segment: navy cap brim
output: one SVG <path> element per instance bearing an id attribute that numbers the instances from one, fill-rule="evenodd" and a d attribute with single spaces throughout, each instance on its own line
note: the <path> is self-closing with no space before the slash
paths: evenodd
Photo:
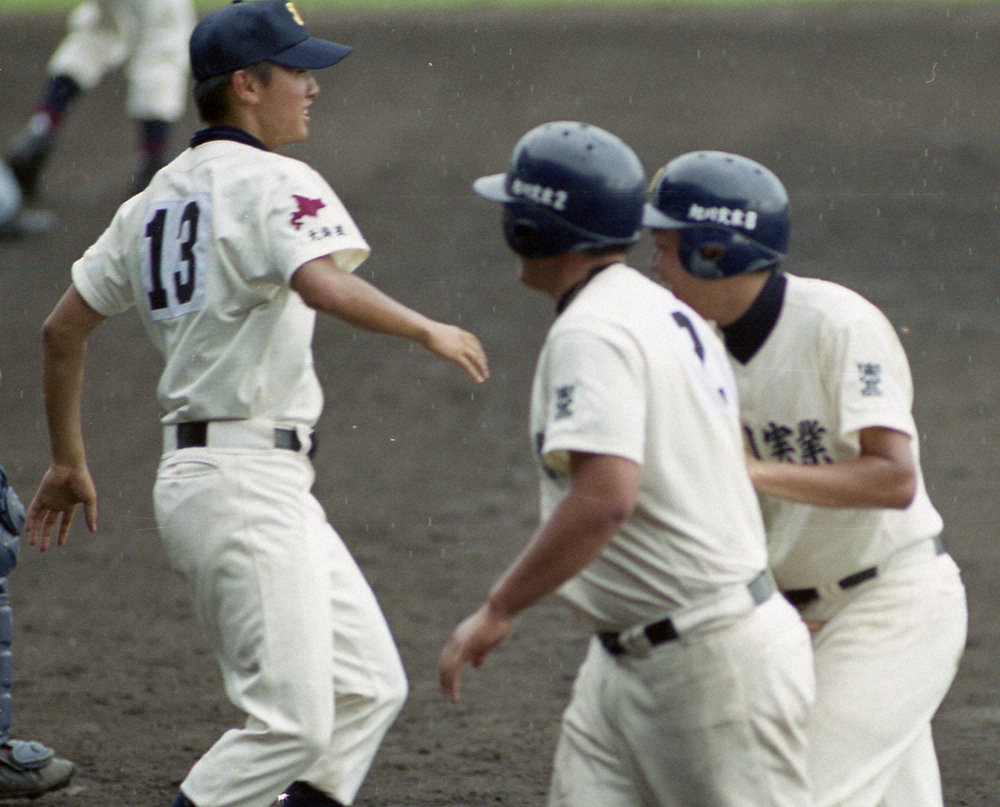
<path id="1" fill-rule="evenodd" d="M 276 55 L 269 57 L 268 61 L 290 68 L 312 70 L 332 66 L 353 52 L 353 48 L 314 37 L 309 37 Z"/>
<path id="2" fill-rule="evenodd" d="M 682 229 L 688 226 L 687 223 L 674 219 L 666 215 L 650 203 L 645 203 L 643 211 L 642 226 L 653 229 Z"/>
<path id="3" fill-rule="evenodd" d="M 502 173 L 481 177 L 473 182 L 473 191 L 486 200 L 496 202 L 506 202 L 513 201 L 513 197 L 508 194 L 506 190 L 506 174 Z"/>

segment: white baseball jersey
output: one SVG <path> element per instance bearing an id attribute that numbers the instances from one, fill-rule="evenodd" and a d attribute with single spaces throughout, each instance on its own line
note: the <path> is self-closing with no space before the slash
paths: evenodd
<path id="1" fill-rule="evenodd" d="M 148 189 L 122 206 L 103 235 L 73 266 L 73 281 L 82 296 L 99 314 L 114 315 L 136 304 L 142 322 L 167 362 L 157 390 L 166 425 L 183 421 L 266 418 L 278 423 L 313 426 L 322 410 L 322 391 L 313 369 L 311 346 L 315 314 L 287 284 L 295 270 L 306 262 L 331 253 L 341 269 L 351 271 L 367 257 L 370 248 L 339 199 L 322 177 L 302 162 L 234 140 L 217 140 L 186 150 L 156 177 Z"/>
<path id="2" fill-rule="evenodd" d="M 146 190 L 121 206 L 107 230 L 72 268 L 73 284 L 91 307 L 108 317 L 134 307 L 166 362 L 157 393 L 164 410 L 165 436 L 178 433 L 173 423 L 227 420 L 217 440 L 217 422 L 207 427 L 205 443 L 177 449 L 177 441 L 167 439 L 153 494 L 158 530 L 173 568 L 185 576 L 233 705 L 248 717 L 246 727 L 229 729 L 195 764 L 180 787 L 191 803 L 216 807 L 268 807 L 292 781 L 303 780 L 347 805 L 353 801 L 382 739 L 406 698 L 406 679 L 392 636 L 367 582 L 311 492 L 315 475 L 305 447 L 277 448 L 274 427 L 312 426 L 321 412 L 322 393 L 313 368 L 311 345 L 315 314 L 288 285 L 297 267 L 329 253 L 342 271 L 351 271 L 368 256 L 369 247 L 330 186 L 305 163 L 267 151 L 259 141 L 232 127 L 214 127 L 196 134 L 193 145 L 157 174 Z"/>
<path id="3" fill-rule="evenodd" d="M 533 390 L 531 428 L 544 463 L 541 497 L 543 517 L 547 517 L 568 489 L 567 458 L 570 450 L 626 457 L 641 465 L 641 490 L 634 515 L 594 562 L 561 589 L 561 595 L 600 624 L 620 628 L 656 618 L 709 596 L 723 587 L 748 582 L 766 566 L 765 538 L 755 495 L 745 472 L 735 384 L 720 341 L 695 312 L 647 277 L 619 263 L 598 273 L 552 326 L 539 359 Z"/>
<path id="4" fill-rule="evenodd" d="M 814 687 L 808 634 L 794 610 L 776 593 L 755 606 L 746 586 L 767 565 L 763 523 L 745 465 L 735 385 L 722 345 L 706 323 L 664 288 L 624 264 L 614 264 L 591 277 L 557 318 L 542 348 L 533 388 L 531 425 L 540 460 L 542 514 L 546 519 L 569 488 L 568 454 L 575 451 L 622 457 L 640 464 L 640 489 L 635 511 L 594 561 L 559 589 L 560 595 L 601 629 L 634 629 L 668 615 L 681 638 L 633 654 L 613 655 L 595 638 L 591 643 L 562 722 L 549 797 L 549 807 L 686 807 L 690 805 L 800 807 L 808 804 L 804 726 Z"/>
<path id="5" fill-rule="evenodd" d="M 879 805 L 886 807 L 942 807 L 941 783 L 932 739 L 931 720 L 954 679 L 965 642 L 967 617 L 964 590 L 956 564 L 947 554 L 938 554 L 931 539 L 939 535 L 943 522 L 927 497 L 919 464 L 919 440 L 911 413 L 912 387 L 906 355 L 890 323 L 876 307 L 850 290 L 830 282 L 775 273 L 743 319 L 723 330 L 738 380 L 747 438 L 756 454 L 767 460 L 820 464 L 859 457 L 859 431 L 870 426 L 894 429 L 910 436 L 918 477 L 916 498 L 906 510 L 875 508 L 832 508 L 801 505 L 767 497 L 762 499 L 776 579 L 784 589 L 818 589 L 819 596 L 802 607 L 802 618 L 823 626 L 812 636 L 817 690 L 809 727 L 809 768 L 814 806 Z M 837 582 L 863 572 L 863 581 L 843 588 Z"/>
<path id="6" fill-rule="evenodd" d="M 927 495 L 919 462 L 919 438 L 911 412 L 913 391 L 907 358 L 892 325 L 875 306 L 851 290 L 829 281 L 786 275 L 787 283 L 779 317 L 769 334 L 748 362 L 732 361 L 739 387 L 743 421 L 751 451 L 759 458 L 819 465 L 854 458 L 860 455 L 859 432 L 867 427 L 882 427 L 905 433 L 911 438 L 917 475 L 917 491 L 913 503 L 905 510 L 873 508 L 819 508 L 762 496 L 771 560 L 779 584 L 786 589 L 828 584 L 877 563 L 904 547 L 941 534 L 942 521 Z"/>
<path id="7" fill-rule="evenodd" d="M 53 54 L 48 65 L 49 75 L 69 75 L 84 91 L 93 87 L 111 70 L 128 61 L 126 110 L 133 119 L 176 121 L 183 115 L 190 76 L 188 42 L 195 23 L 193 0 L 86 0 L 71 12 L 68 22 L 68 33 Z"/>

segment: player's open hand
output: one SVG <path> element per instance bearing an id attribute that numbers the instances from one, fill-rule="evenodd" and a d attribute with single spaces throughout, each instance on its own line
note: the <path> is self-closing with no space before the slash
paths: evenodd
<path id="1" fill-rule="evenodd" d="M 423 344 L 428 351 L 457 365 L 477 383 L 482 383 L 489 378 L 488 361 L 484 349 L 476 336 L 456 326 L 435 322 Z"/>
<path id="2" fill-rule="evenodd" d="M 53 528 L 58 524 L 56 543 L 60 546 L 65 543 L 78 505 L 83 504 L 87 528 L 94 533 L 97 527 L 97 492 L 87 467 L 73 468 L 52 465 L 47 471 L 26 515 L 25 528 L 29 536 L 29 545 L 38 547 L 43 553 L 49 547 Z"/>
<path id="3" fill-rule="evenodd" d="M 481 666 L 492 649 L 504 641 L 511 631 L 511 619 L 497 614 L 485 603 L 479 610 L 469 616 L 458 625 L 442 651 L 439 662 L 439 678 L 443 696 L 452 703 L 458 702 L 460 695 L 460 682 L 463 666 L 469 662 L 475 669 Z"/>

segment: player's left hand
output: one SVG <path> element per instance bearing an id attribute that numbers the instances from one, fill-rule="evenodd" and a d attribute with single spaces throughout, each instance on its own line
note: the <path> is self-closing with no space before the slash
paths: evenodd
<path id="1" fill-rule="evenodd" d="M 69 468 L 52 465 L 47 471 L 27 513 L 25 528 L 29 535 L 29 544 L 45 552 L 49 546 L 52 530 L 59 521 L 56 543 L 60 546 L 65 543 L 78 505 L 83 504 L 86 524 L 91 533 L 97 529 L 97 492 L 88 468 Z"/>
<path id="2" fill-rule="evenodd" d="M 460 695 L 460 682 L 463 666 L 469 662 L 475 669 L 481 666 L 492 649 L 502 643 L 510 633 L 512 620 L 493 611 L 488 604 L 484 604 L 480 609 L 469 616 L 458 625 L 442 651 L 439 662 L 439 678 L 443 696 L 452 703 L 458 703 Z"/>
<path id="3" fill-rule="evenodd" d="M 422 344 L 428 351 L 457 365 L 477 383 L 483 382 L 489 378 L 488 361 L 484 349 L 476 336 L 456 326 L 437 322 L 429 329 L 427 337 Z"/>

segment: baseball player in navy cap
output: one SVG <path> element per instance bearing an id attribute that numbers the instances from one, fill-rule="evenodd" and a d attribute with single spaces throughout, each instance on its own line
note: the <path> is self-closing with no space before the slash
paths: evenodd
<path id="1" fill-rule="evenodd" d="M 89 528 L 97 529 L 96 493 L 84 456 L 79 410 L 85 346 L 90 333 L 107 317 L 134 307 L 166 363 L 158 387 L 165 447 L 153 492 L 157 523 L 170 561 L 187 578 L 232 703 L 247 715 L 245 727 L 228 731 L 197 762 L 182 784 L 175 807 L 267 807 L 280 796 L 285 807 L 330 807 L 352 803 L 383 737 L 402 705 L 408 685 L 393 640 L 369 585 L 312 494 L 314 430 L 324 400 L 310 350 L 316 309 L 368 330 L 404 337 L 462 368 L 476 383 L 487 379 L 487 361 L 478 339 L 460 328 L 429 319 L 388 297 L 351 272 L 369 255 L 369 246 L 336 194 L 314 170 L 273 150 L 306 139 L 318 85 L 309 71 L 338 63 L 352 49 L 309 36 L 292 2 L 256 0 L 218 10 L 198 24 L 190 41 L 196 105 L 209 126 L 196 133 L 189 148 L 157 174 L 147 189 L 121 206 L 107 230 L 72 268 L 72 284 L 45 325 L 44 381 L 53 461 L 27 514 L 31 539 L 44 549 L 58 523 L 57 543 L 64 542 L 75 508 L 83 504 Z"/>

